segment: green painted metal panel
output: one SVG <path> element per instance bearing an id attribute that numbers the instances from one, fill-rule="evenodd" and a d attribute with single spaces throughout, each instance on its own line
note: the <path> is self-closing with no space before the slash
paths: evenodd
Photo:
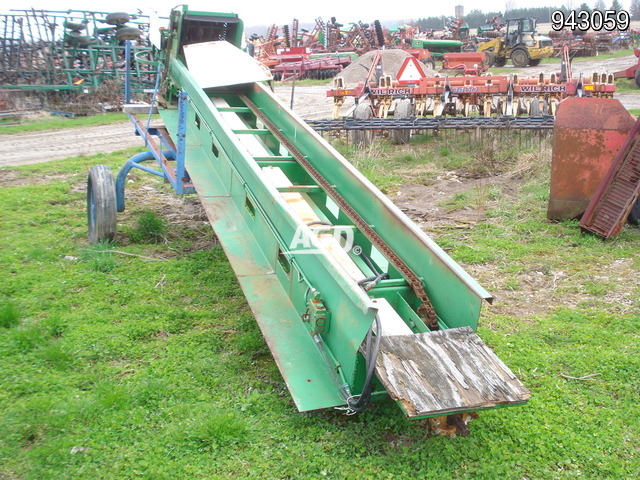
<path id="1" fill-rule="evenodd" d="M 290 139 L 312 164 L 360 214 L 395 252 L 424 280 L 425 288 L 445 328 L 468 326 L 475 328 L 483 298 L 491 302 L 492 297 L 445 252 L 401 212 L 395 205 L 313 130 L 277 101 L 269 90 L 261 84 L 252 84 L 243 91 L 271 120 L 281 132 Z"/>
<path id="2" fill-rule="evenodd" d="M 257 83 L 206 90 L 200 89 L 180 59 L 170 58 L 169 75 L 172 84 L 188 94 L 186 167 L 261 329 L 298 408 L 304 410 L 344 405 L 346 393 L 360 393 L 364 376 L 363 362 L 359 350 L 377 312 L 370 297 L 385 298 L 414 332 L 425 332 L 427 328 L 415 312 L 417 305 L 415 294 L 392 266 L 387 267 L 392 279 L 383 281 L 367 294 L 346 272 L 287 203 L 281 192 L 296 191 L 305 197 L 320 218 L 329 220 L 335 225 L 351 225 L 351 220 L 330 201 L 314 180 L 267 129 L 242 99 L 247 98 L 274 124 L 274 128 L 301 153 L 422 280 L 444 328 L 467 326 L 475 328 L 483 298 L 491 301 L 491 296 L 337 152 L 307 125 L 278 101 L 265 86 Z M 311 298 L 319 298 L 330 319 L 327 329 L 313 337 L 313 323 L 308 316 Z M 276 164 L 298 188 L 277 188 L 267 181 L 261 167 L 266 164 Z M 167 108 L 159 110 L 172 137 L 178 136 L 178 110 Z M 294 247 L 293 241 L 301 229 L 307 232 L 313 253 Z M 252 154 L 243 141 L 250 137 L 265 148 L 260 154 Z M 364 235 L 357 231 L 356 239 L 372 257 L 376 252 Z M 232 126 L 224 118 L 231 113 L 241 122 Z M 353 258 L 363 272 L 370 271 L 361 258 Z"/>
<path id="3" fill-rule="evenodd" d="M 191 124 L 187 130 L 188 148 L 186 154 L 187 166 L 206 212 L 232 266 L 245 295 L 287 384 L 298 409 L 302 411 L 331 407 L 344 404 L 335 381 L 313 339 L 300 319 L 300 315 L 294 307 L 276 276 L 273 263 L 263 253 L 263 248 L 271 250 L 262 243 L 262 248 L 256 248 L 257 238 L 268 239 L 265 231 L 252 231 L 252 225 L 247 218 L 249 213 L 240 208 L 229 193 L 230 179 L 230 170 L 215 168 L 214 163 L 221 160 L 213 159 L 206 145 L 196 141 L 195 127 Z M 167 125 L 177 126 L 176 111 L 166 110 L 161 112 Z M 226 178 L 220 178 L 219 171 Z"/>
<path id="4" fill-rule="evenodd" d="M 224 196 L 226 203 L 208 207 L 211 211 L 221 208 L 220 221 L 213 222 L 217 233 L 221 224 L 225 230 L 242 232 L 231 237 L 228 232 L 218 236 L 240 278 L 245 270 L 268 272 L 280 279 L 282 289 L 297 300 L 292 304 L 298 316 L 298 323 L 306 329 L 300 317 L 304 314 L 305 303 L 312 292 L 308 285 L 319 292 L 333 318 L 331 328 L 322 338 L 336 359 L 344 376 L 352 387 L 355 383 L 359 348 L 373 321 L 376 311 L 369 297 L 341 268 L 312 234 L 312 247 L 324 254 L 308 254 L 291 251 L 290 247 L 297 229 L 309 228 L 293 213 L 276 188 L 265 182 L 259 165 L 238 140 L 238 136 L 226 124 L 209 97 L 217 92 L 205 92 L 197 86 L 182 63 L 174 60 L 171 65 L 173 78 L 190 95 L 190 105 L 187 117 L 187 167 L 197 191 L 207 204 Z M 311 338 L 308 332 L 303 335 L 286 335 L 282 338 L 277 338 L 280 333 L 265 327 L 263 331 L 270 345 L 282 342 L 294 348 L 297 343 L 307 344 Z M 261 225 L 259 231 L 245 224 L 252 222 L 237 213 L 245 211 L 248 193 L 253 204 L 254 222 Z M 177 133 L 176 111 L 159 110 L 173 136 Z M 278 362 L 284 378 L 300 375 L 293 363 Z M 291 266 L 289 274 L 284 277 L 277 264 L 279 251 L 287 258 Z M 218 157 L 212 158 L 209 145 L 214 136 L 218 145 Z M 261 299 L 252 291 L 244 291 L 251 306 Z M 272 292 L 288 302 L 288 294 Z M 263 328 L 265 324 L 257 310 L 256 317 Z M 336 388 L 336 382 L 332 381 L 326 388 Z M 265 319 L 274 316 L 273 312 L 267 312 Z M 256 264 L 252 257 L 264 259 Z M 293 381 L 290 388 L 296 388 Z M 195 122 L 196 114 L 200 120 Z"/>

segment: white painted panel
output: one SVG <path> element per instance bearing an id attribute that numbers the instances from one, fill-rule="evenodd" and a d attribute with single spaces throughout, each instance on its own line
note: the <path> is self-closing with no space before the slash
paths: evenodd
<path id="1" fill-rule="evenodd" d="M 202 88 L 208 88 L 233 85 L 266 81 L 272 78 L 268 68 L 241 50 L 226 41 L 216 41 L 193 44 L 183 46 L 188 69 L 198 85 Z"/>

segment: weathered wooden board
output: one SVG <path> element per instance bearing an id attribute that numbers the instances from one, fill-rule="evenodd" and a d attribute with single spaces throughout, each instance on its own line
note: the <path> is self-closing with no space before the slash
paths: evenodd
<path id="1" fill-rule="evenodd" d="M 469 327 L 457 328 L 410 335 L 382 336 L 380 351 L 376 363 L 376 374 L 393 399 L 397 401 L 409 417 L 435 416 L 525 403 L 531 395 L 510 370 Z"/>

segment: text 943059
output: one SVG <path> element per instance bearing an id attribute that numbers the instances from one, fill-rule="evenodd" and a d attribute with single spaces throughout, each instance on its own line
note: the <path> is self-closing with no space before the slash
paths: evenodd
<path id="1" fill-rule="evenodd" d="M 629 29 L 630 23 L 630 16 L 628 12 L 624 10 L 604 10 L 606 11 L 595 10 L 591 11 L 581 10 L 577 11 L 573 10 L 567 11 L 557 10 L 552 12 L 551 17 L 552 29 L 558 31 L 567 28 L 567 29 L 585 31 L 591 30 L 598 31 L 604 30 L 607 31 L 625 31 Z"/>

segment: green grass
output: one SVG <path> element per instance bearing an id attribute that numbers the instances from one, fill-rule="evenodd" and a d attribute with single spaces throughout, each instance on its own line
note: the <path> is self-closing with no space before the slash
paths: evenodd
<path id="1" fill-rule="evenodd" d="M 529 153 L 534 152 L 539 144 L 535 142 L 531 143 L 529 135 L 506 132 L 484 133 L 480 139 L 473 140 L 468 134 L 459 134 L 454 131 L 444 131 L 438 134 L 420 135 L 412 137 L 409 145 L 403 146 L 395 145 L 389 142 L 376 142 L 369 147 L 362 149 L 355 148 L 344 137 L 336 142 L 335 147 L 344 155 L 351 160 L 354 165 L 386 194 L 392 194 L 404 183 L 423 184 L 428 185 L 432 183 L 441 175 L 451 170 L 464 169 L 473 175 L 485 175 L 489 173 L 498 173 L 507 171 L 516 164 L 519 149 Z"/>
<path id="2" fill-rule="evenodd" d="M 84 127 L 95 125 L 103 125 L 127 120 L 128 117 L 122 113 L 107 113 L 105 114 L 72 118 L 61 117 L 53 116 L 41 119 L 26 122 L 20 125 L 11 126 L 7 126 L 0 128 L 0 134 L 9 134 L 61 129 L 66 128 Z"/>
<path id="3" fill-rule="evenodd" d="M 15 326 L 19 324 L 20 320 L 20 313 L 18 308 L 15 303 L 7 300 L 2 300 L 0 303 L 0 328 L 10 328 Z"/>
<path id="4" fill-rule="evenodd" d="M 139 213 L 136 219 L 135 225 L 131 233 L 131 239 L 137 243 L 158 243 L 165 239 L 165 235 L 167 231 L 166 220 L 153 211 L 149 210 L 146 210 Z"/>
<path id="5" fill-rule="evenodd" d="M 624 49 L 622 50 L 616 50 L 609 53 L 601 54 L 596 57 L 579 57 L 573 60 L 576 61 L 584 61 L 590 59 L 597 58 L 598 60 L 602 60 L 614 58 L 619 58 L 627 56 L 631 56 L 635 54 L 633 49 Z"/>
<path id="6" fill-rule="evenodd" d="M 639 304 L 627 309 L 620 300 L 627 291 L 640 298 L 637 283 L 623 284 L 610 265 L 638 270 L 638 229 L 627 228 L 617 239 L 607 243 L 581 234 L 575 222 L 549 223 L 544 216 L 548 188 L 542 166 L 523 175 L 520 196 L 509 196 L 491 189 L 490 219 L 470 229 L 443 229 L 434 234 L 453 257 L 472 268 L 482 284 L 496 288 L 498 306 L 486 310 L 479 333 L 533 392 L 527 406 L 481 412 L 469 437 L 454 439 L 428 436 L 422 423 L 407 421 L 393 401 L 380 402 L 361 415 L 350 417 L 334 411 L 306 414 L 297 413 L 220 246 L 201 246 L 206 230 L 190 236 L 185 226 L 167 223 L 164 244 L 139 244 L 128 241 L 138 213 L 150 210 L 162 217 L 164 199 L 151 203 L 139 193 L 146 184 L 167 191 L 154 177 L 137 174 L 128 185 L 127 212 L 119 216 L 120 231 L 115 245 L 87 246 L 83 183 L 91 163 L 122 164 L 128 153 L 85 157 L 0 171 L 31 182 L 1 188 L 3 234 L 0 238 L 0 319 L 11 319 L 0 334 L 0 479 L 107 479 L 451 479 L 631 479 L 640 477 L 639 376 L 640 367 Z M 516 166 L 520 156 L 515 148 L 492 148 L 481 154 L 479 146 L 446 137 L 413 140 L 409 147 L 372 147 L 373 160 L 356 159 L 392 190 L 422 172 L 425 183 L 452 166 L 466 172 L 485 172 L 492 165 L 500 171 Z M 531 275 L 548 279 L 557 277 L 557 306 L 546 312 L 509 314 L 496 310 L 507 292 L 519 293 Z M 111 254 L 113 261 L 109 268 L 96 267 L 91 259 Z M 582 377 L 597 374 L 582 381 L 558 376 Z M 343 144 L 349 156 L 357 155 Z"/>
<path id="7" fill-rule="evenodd" d="M 616 89 L 617 92 L 629 92 L 634 93 L 640 95 L 640 88 L 635 84 L 635 79 L 615 79 Z"/>

